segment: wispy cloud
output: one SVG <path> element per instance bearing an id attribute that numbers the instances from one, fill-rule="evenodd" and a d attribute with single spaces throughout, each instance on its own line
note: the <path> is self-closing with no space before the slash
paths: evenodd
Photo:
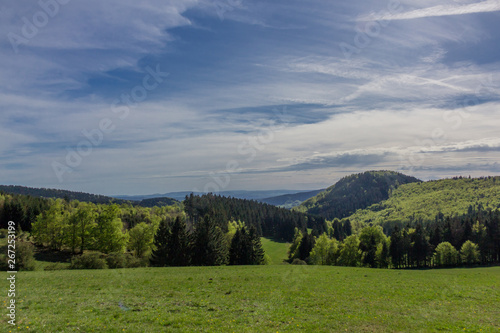
<path id="1" fill-rule="evenodd" d="M 393 14 L 389 13 L 382 15 L 372 14 L 368 16 L 364 16 L 359 18 L 360 21 L 401 20 L 406 20 L 430 17 L 450 16 L 492 12 L 500 11 L 500 1 L 496 0 L 487 0 L 483 1 L 462 5 L 457 4 L 449 5 L 441 5 L 424 8 Z"/>

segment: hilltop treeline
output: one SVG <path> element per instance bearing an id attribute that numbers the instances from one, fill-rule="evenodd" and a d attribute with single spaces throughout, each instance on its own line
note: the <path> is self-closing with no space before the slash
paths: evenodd
<path id="1" fill-rule="evenodd" d="M 228 198 L 211 194 L 200 196 L 189 195 L 184 201 L 185 210 L 188 216 L 195 222 L 207 215 L 211 216 L 218 225 L 225 230 L 228 221 L 244 221 L 250 227 L 254 227 L 259 235 L 290 241 L 293 239 L 295 227 L 303 231 L 308 228 L 315 229 L 320 233 L 326 231 L 326 224 L 324 218 L 297 212 L 254 201 L 232 198 Z"/>
<path id="2" fill-rule="evenodd" d="M 99 204 L 107 204 L 112 203 L 121 204 L 126 203 L 129 201 L 114 198 L 106 196 L 86 193 L 82 192 L 77 192 L 57 189 L 35 188 L 20 186 L 12 186 L 0 185 L 0 192 L 4 192 L 6 194 L 14 194 L 23 195 L 41 198 L 57 198 L 64 199 L 68 201 L 77 200 L 81 202 L 89 202 Z"/>

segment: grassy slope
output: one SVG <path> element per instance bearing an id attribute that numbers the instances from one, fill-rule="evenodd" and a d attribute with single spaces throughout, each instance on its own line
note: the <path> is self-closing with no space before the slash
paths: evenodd
<path id="1" fill-rule="evenodd" d="M 157 268 L 118 270 L 82 271 L 20 272 L 17 276 L 17 322 L 20 329 L 11 331 L 57 332 L 316 332 L 428 332 L 439 331 L 498 332 L 500 325 L 500 267 L 487 268 L 413 271 L 382 270 L 344 267 L 276 265 L 272 266 Z M 0 325 L 5 332 L 6 316 L 1 316 Z M 6 273 L 1 272 L 0 279 L 5 282 Z M 8 301 L 4 292 L 3 302 Z"/>
<path id="2" fill-rule="evenodd" d="M 271 259 L 271 264 L 280 264 L 288 257 L 287 252 L 289 247 L 289 243 L 277 242 L 271 239 L 267 238 L 261 238 L 261 242 L 265 252 Z"/>
<path id="3" fill-rule="evenodd" d="M 466 213 L 469 205 L 483 204 L 484 209 L 488 207 L 494 209 L 500 207 L 500 177 L 493 177 L 489 179 L 448 179 L 402 185 L 393 191 L 389 199 L 378 204 L 375 204 L 364 210 L 359 210 L 348 218 L 358 226 L 367 222 L 373 222 L 377 225 L 397 221 L 407 222 L 414 213 L 416 219 L 421 218 L 425 221 L 432 221 L 440 211 L 446 216 Z"/>

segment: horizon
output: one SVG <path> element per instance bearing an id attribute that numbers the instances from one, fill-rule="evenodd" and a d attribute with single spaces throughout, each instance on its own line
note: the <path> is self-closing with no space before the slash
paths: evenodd
<path id="1" fill-rule="evenodd" d="M 216 192 L 206 192 L 200 191 L 196 192 L 191 190 L 167 191 L 152 193 L 132 193 L 128 194 L 118 193 L 111 194 L 91 192 L 87 192 L 79 190 L 70 190 L 62 188 L 38 187 L 16 184 L 0 184 L 2 186 L 18 186 L 30 188 L 35 188 L 57 190 L 63 190 L 73 192 L 78 192 L 96 195 L 100 195 L 115 198 L 138 197 L 142 196 L 146 197 L 158 195 L 161 196 L 171 194 L 189 193 L 202 194 L 206 194 L 210 193 L 217 194 L 222 194 L 232 192 L 247 192 L 251 193 L 258 192 L 291 192 L 289 194 L 294 194 L 304 192 L 309 192 L 321 190 L 325 190 L 330 187 L 336 184 L 340 179 L 338 179 L 331 184 L 323 188 L 305 189 L 292 189 L 294 188 L 287 189 L 283 188 L 271 189 L 256 189 L 252 190 L 246 189 L 233 189 L 223 190 Z M 446 177 L 429 179 L 421 179 L 417 177 L 421 182 L 436 181 L 447 179 L 460 178 L 473 178 L 471 179 L 486 177 L 500 177 L 500 175 L 485 175 L 473 177 L 470 175 L 454 175 Z M 395 172 L 397 171 L 385 170 L 368 170 L 363 172 L 378 171 L 388 171 Z M 279 194 L 275 196 L 287 195 L 285 194 Z M 412 176 L 407 174 L 403 174 L 407 176 Z M 353 175 L 358 173 L 354 173 Z"/>
<path id="2" fill-rule="evenodd" d="M 427 0 L 344 2 L 316 0 L 307 2 L 278 0 L 270 3 L 259 0 L 150 0 L 140 2 L 120 0 L 76 2 L 49 0 L 37 2 L 15 2 L 0 6 L 1 63 L 0 183 L 109 195 L 146 195 L 177 192 L 261 191 L 287 188 L 310 191 L 329 187 L 344 176 L 369 170 L 392 170 L 424 180 L 469 176 L 500 176 L 500 138 L 498 131 L 500 108 L 500 1 L 448 0 L 436 4 Z"/>

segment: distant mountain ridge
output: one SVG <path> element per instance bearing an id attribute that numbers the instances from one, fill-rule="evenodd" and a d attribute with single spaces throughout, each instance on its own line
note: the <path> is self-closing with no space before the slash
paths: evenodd
<path id="1" fill-rule="evenodd" d="M 267 198 L 277 197 L 283 195 L 304 193 L 308 192 L 307 190 L 303 191 L 299 190 L 275 190 L 253 191 L 248 191 L 242 190 L 240 191 L 223 191 L 215 193 L 214 194 L 226 197 L 231 197 L 241 199 L 262 201 Z M 124 200 L 137 201 L 147 199 L 151 199 L 161 197 L 167 197 L 182 201 L 188 196 L 192 193 L 197 196 L 201 196 L 208 193 L 203 192 L 183 191 L 178 192 L 171 192 L 162 194 L 142 195 L 117 195 L 113 197 Z"/>
<path id="2" fill-rule="evenodd" d="M 300 205 L 294 209 L 301 212 L 322 216 L 330 220 L 337 218 L 341 219 L 349 216 L 359 209 L 363 209 L 389 198 L 390 191 L 404 184 L 422 182 L 417 178 L 392 171 L 369 171 L 365 172 L 344 177 L 335 184 L 317 195 L 305 201 Z"/>
<path id="3" fill-rule="evenodd" d="M 34 197 L 45 198 L 66 199 L 71 201 L 73 200 L 77 200 L 81 202 L 89 202 L 97 204 L 129 204 L 146 207 L 160 206 L 173 205 L 179 202 L 175 199 L 164 197 L 158 197 L 142 200 L 138 202 L 134 202 L 127 200 L 101 195 L 57 189 L 39 188 L 35 188 L 22 186 L 6 185 L 0 185 L 0 191 L 8 194 L 27 195 Z"/>
<path id="4" fill-rule="evenodd" d="M 316 190 L 305 192 L 301 192 L 292 194 L 288 194 L 272 197 L 266 198 L 259 200 L 262 202 L 281 207 L 290 209 L 299 205 L 306 200 L 311 198 L 324 191 L 326 189 L 321 189 L 320 190 Z"/>

